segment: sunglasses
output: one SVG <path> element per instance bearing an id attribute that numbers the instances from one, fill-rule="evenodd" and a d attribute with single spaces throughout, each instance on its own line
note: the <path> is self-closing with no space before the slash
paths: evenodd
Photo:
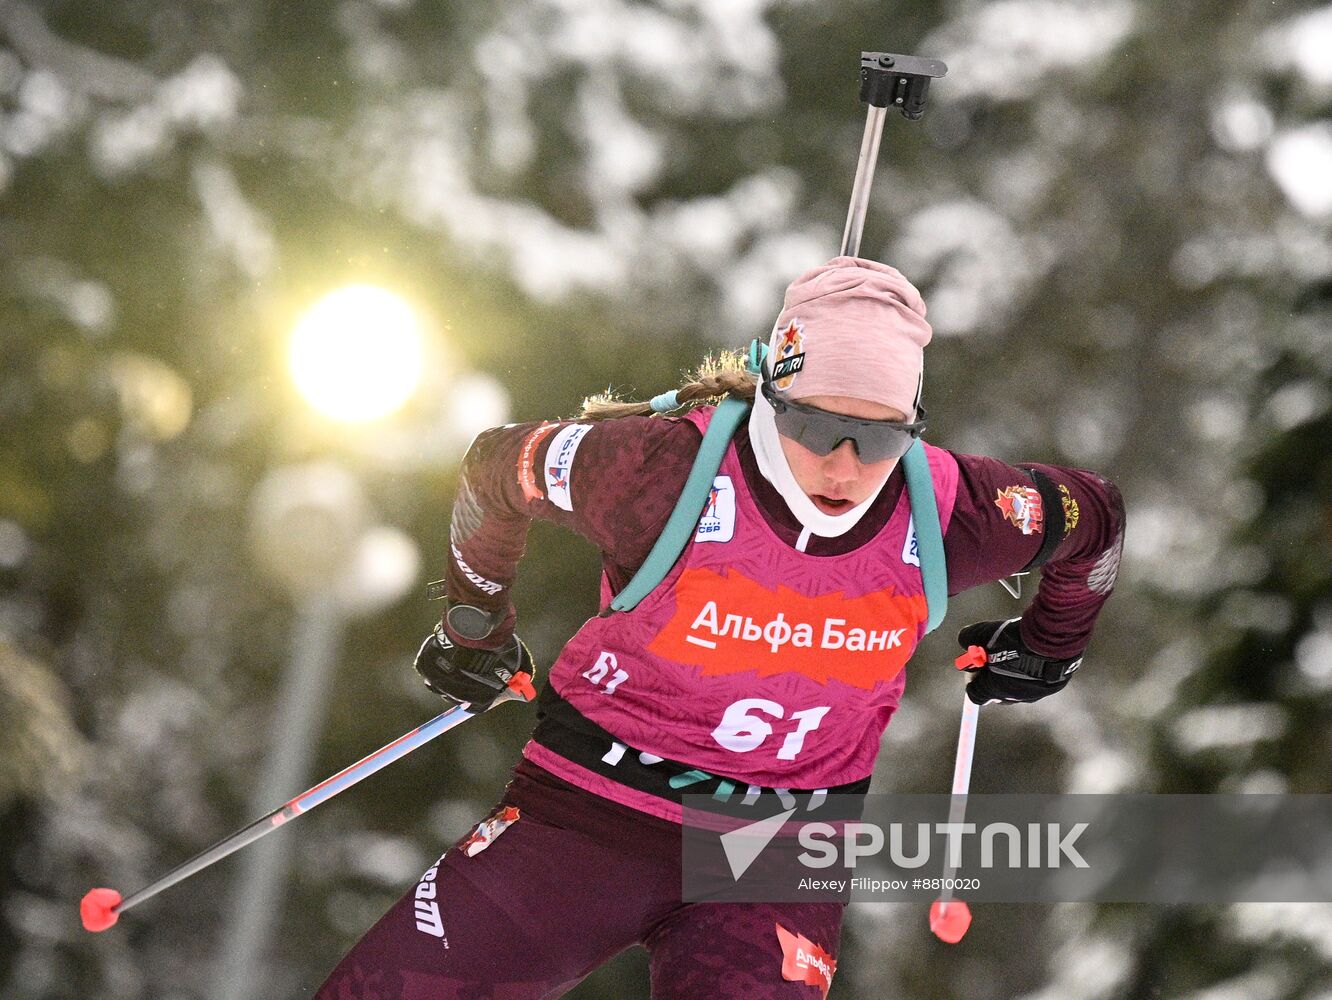
<path id="1" fill-rule="evenodd" d="M 923 406 L 917 405 L 918 420 L 914 422 L 858 419 L 798 403 L 785 397 L 773 386 L 766 359 L 762 368 L 761 391 L 773 408 L 778 433 L 821 456 L 829 455 L 844 439 L 852 441 L 861 462 L 868 464 L 901 458 L 926 429 L 928 417 Z"/>

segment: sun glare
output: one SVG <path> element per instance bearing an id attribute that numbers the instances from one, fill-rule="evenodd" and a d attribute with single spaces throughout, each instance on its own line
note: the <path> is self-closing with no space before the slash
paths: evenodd
<path id="1" fill-rule="evenodd" d="M 419 384 L 423 360 L 423 339 L 420 324 L 410 305 L 397 295 L 373 285 L 352 285 L 333 291 L 316 302 L 300 319 L 292 334 L 288 357 L 293 379 L 302 397 L 319 412 L 343 422 L 367 422 L 386 416 L 405 404 Z"/>

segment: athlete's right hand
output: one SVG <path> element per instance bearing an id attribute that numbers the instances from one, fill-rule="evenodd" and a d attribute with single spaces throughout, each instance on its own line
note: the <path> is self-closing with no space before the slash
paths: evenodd
<path id="1" fill-rule="evenodd" d="M 483 650 L 457 645 L 447 636 L 441 623 L 422 644 L 417 654 L 414 665 L 427 687 L 435 693 L 459 703 L 466 703 L 473 712 L 483 712 L 506 698 L 532 699 L 536 695 L 532 683 L 536 675 L 534 662 L 525 644 L 514 635 L 505 646 L 497 650 Z"/>

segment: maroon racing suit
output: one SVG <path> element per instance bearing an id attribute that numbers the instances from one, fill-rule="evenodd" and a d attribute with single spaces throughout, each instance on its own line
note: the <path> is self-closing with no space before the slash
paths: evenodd
<path id="1" fill-rule="evenodd" d="M 843 906 L 839 903 L 686 903 L 681 901 L 678 805 L 682 792 L 714 791 L 711 786 L 670 781 L 698 771 L 696 762 L 644 752 L 586 716 L 547 683 L 540 696 L 537 728 L 495 814 L 455 846 L 371 929 L 334 970 L 317 998 L 532 998 L 560 996 L 611 955 L 637 944 L 648 948 L 653 999 L 696 997 L 813 997 L 826 995 L 835 967 Z M 627 417 L 593 424 L 571 422 L 511 425 L 484 432 L 468 451 L 452 516 L 447 581 L 449 598 L 506 614 L 487 646 L 506 641 L 516 620 L 509 594 L 533 517 L 569 526 L 602 551 L 602 609 L 639 568 L 677 501 L 701 441 L 700 420 Z M 950 595 L 1006 577 L 1044 558 L 1040 584 L 1019 626 L 1025 643 L 1037 653 L 1063 659 L 1086 649 L 1096 616 L 1113 587 L 1123 542 L 1123 507 L 1116 487 L 1093 472 L 1047 465 L 1012 466 L 980 456 L 940 452 L 953 494 L 944 533 Z M 806 535 L 775 489 L 760 475 L 744 428 L 734 437 L 727 461 L 778 543 L 814 556 L 843 556 L 885 542 L 906 485 L 897 468 L 856 528 L 837 538 Z M 833 791 L 865 791 L 866 775 Z"/>

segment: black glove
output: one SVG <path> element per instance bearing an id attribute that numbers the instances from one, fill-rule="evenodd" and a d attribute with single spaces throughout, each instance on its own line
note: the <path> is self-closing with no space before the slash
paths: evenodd
<path id="1" fill-rule="evenodd" d="M 967 686 L 966 692 L 971 701 L 979 705 L 995 702 L 1034 702 L 1062 689 L 1082 662 L 1082 655 L 1061 659 L 1046 657 L 1031 651 L 1023 642 L 1019 633 L 1019 617 L 1005 621 L 988 621 L 967 626 L 958 633 L 958 641 L 965 648 L 980 646 L 986 653 L 985 663 L 964 667 L 975 674 Z"/>
<path id="2" fill-rule="evenodd" d="M 535 677 L 535 666 L 527 646 L 514 635 L 505 646 L 497 650 L 474 649 L 453 643 L 440 623 L 422 644 L 415 659 L 414 668 L 423 678 L 427 687 L 437 694 L 461 703 L 467 703 L 473 712 L 483 712 L 507 697 L 517 697 L 529 700 L 536 695 L 531 683 Z"/>

